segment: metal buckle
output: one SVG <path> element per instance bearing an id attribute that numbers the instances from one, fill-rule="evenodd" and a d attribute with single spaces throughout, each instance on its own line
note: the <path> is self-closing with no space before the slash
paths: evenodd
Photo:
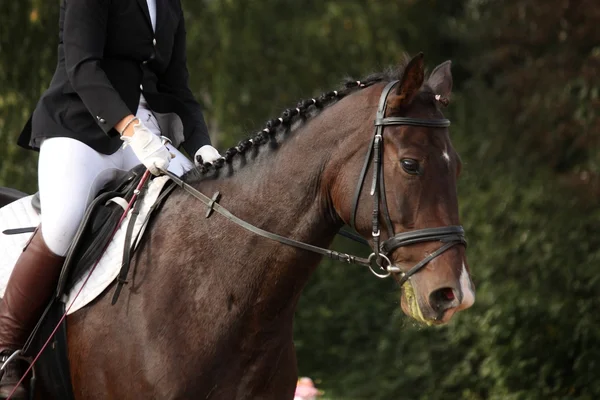
<path id="1" fill-rule="evenodd" d="M 338 256 L 338 261 L 350 264 L 353 258 L 353 257 L 345 253 L 340 253 L 336 256 Z"/>
<path id="2" fill-rule="evenodd" d="M 208 209 L 206 213 L 205 218 L 209 218 L 212 214 L 214 210 L 214 206 L 220 199 L 221 195 L 219 191 L 217 191 L 212 197 L 210 201 L 207 206 L 208 206 Z"/>

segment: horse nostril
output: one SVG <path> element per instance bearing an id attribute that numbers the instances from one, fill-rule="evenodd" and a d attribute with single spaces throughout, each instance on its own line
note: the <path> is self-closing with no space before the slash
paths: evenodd
<path id="1" fill-rule="evenodd" d="M 444 288 L 438 289 L 431 293 L 429 297 L 430 306 L 436 311 L 442 311 L 458 306 L 457 296 L 455 292 L 452 288 L 446 287 Z"/>
<path id="2" fill-rule="evenodd" d="M 441 294 L 448 300 L 453 300 L 455 297 L 453 290 L 449 288 L 445 288 L 443 289 Z"/>

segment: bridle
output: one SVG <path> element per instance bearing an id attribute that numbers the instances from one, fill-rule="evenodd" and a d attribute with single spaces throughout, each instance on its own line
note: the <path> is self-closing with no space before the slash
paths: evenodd
<path id="1" fill-rule="evenodd" d="M 385 86 L 381 95 L 376 115 L 374 135 L 369 147 L 354 196 L 350 225 L 356 230 L 355 223 L 359 200 L 371 160 L 373 161 L 373 178 L 370 193 L 373 198 L 372 227 L 373 248 L 374 252 L 369 256 L 369 260 L 375 260 L 378 266 L 385 271 L 384 275 L 377 273 L 369 266 L 375 275 L 382 278 L 388 277 L 392 272 L 400 274 L 399 285 L 404 284 L 409 278 L 420 270 L 430 261 L 452 247 L 461 244 L 466 246 L 466 240 L 463 226 L 450 226 L 420 229 L 402 233 L 396 234 L 391 220 L 387 203 L 383 171 L 383 131 L 385 126 L 404 125 L 437 128 L 449 127 L 451 122 L 447 119 L 421 119 L 405 117 L 384 117 L 387 105 L 387 97 L 398 81 L 392 81 Z M 429 241 L 442 241 L 443 245 L 406 272 L 401 271 L 390 262 L 389 256 L 396 248 Z M 389 238 L 380 245 L 380 229 L 379 225 L 380 207 L 380 201 L 383 208 L 383 215 Z"/>
<path id="2" fill-rule="evenodd" d="M 208 207 L 207 218 L 215 211 L 231 221 L 253 233 L 287 245 L 317 253 L 335 260 L 351 264 L 366 266 L 379 278 L 388 278 L 393 272 L 400 275 L 399 281 L 400 285 L 404 284 L 410 277 L 419 271 L 429 262 L 455 245 L 466 245 L 463 226 L 449 226 L 416 230 L 395 234 L 387 205 L 383 175 L 382 149 L 383 145 L 383 130 L 385 126 L 398 125 L 406 125 L 439 128 L 449 127 L 450 123 L 448 119 L 421 119 L 402 117 L 391 117 L 385 118 L 386 102 L 390 91 L 398 81 L 392 81 L 382 91 L 375 121 L 375 133 L 370 145 L 354 196 L 351 225 L 354 229 L 359 200 L 370 162 L 373 160 L 373 179 L 370 193 L 374 198 L 373 213 L 373 225 L 372 234 L 374 245 L 374 251 L 368 258 L 364 258 L 319 247 L 288 238 L 259 228 L 239 218 L 218 203 L 220 196 L 218 192 L 210 198 L 194 188 L 169 171 L 161 170 L 164 174 L 169 176 L 176 184 Z M 393 251 L 401 247 L 418 243 L 437 241 L 444 243 L 441 247 L 414 266 L 408 272 L 403 272 L 390 261 L 389 256 Z M 380 201 L 383 206 L 383 213 L 389 239 L 380 244 L 380 231 L 379 227 Z M 374 261 L 385 273 L 378 273 L 373 268 Z"/>

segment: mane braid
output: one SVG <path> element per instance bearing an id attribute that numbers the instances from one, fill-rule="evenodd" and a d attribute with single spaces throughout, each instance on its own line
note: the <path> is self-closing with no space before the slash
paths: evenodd
<path id="1" fill-rule="evenodd" d="M 236 155 L 243 155 L 249 150 L 273 141 L 278 133 L 289 130 L 297 121 L 305 121 L 316 116 L 325 108 L 335 103 L 350 94 L 379 82 L 393 80 L 402 74 L 403 67 L 399 70 L 391 70 L 381 73 L 373 74 L 360 81 L 347 79 L 340 90 L 326 92 L 315 98 L 300 101 L 295 108 L 289 108 L 283 111 L 279 118 L 268 120 L 262 130 L 256 133 L 251 137 L 243 140 L 233 147 L 226 150 L 223 156 L 212 163 L 205 163 L 196 167 L 185 174 L 183 180 L 189 183 L 194 183 L 200 181 L 210 173 L 216 173 L 227 164 L 231 163 Z"/>

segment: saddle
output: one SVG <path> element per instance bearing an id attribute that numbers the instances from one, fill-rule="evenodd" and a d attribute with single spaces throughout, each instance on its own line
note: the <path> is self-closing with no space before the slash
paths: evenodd
<path id="1" fill-rule="evenodd" d="M 136 187 L 145 171 L 144 167 L 140 165 L 124 173 L 104 186 L 96 197 L 88 207 L 71 245 L 68 250 L 55 297 L 60 297 L 70 285 L 79 278 L 100 256 L 107 242 L 111 239 L 111 235 Z M 10 188 L 0 188 L 0 194 L 4 199 L 17 200 L 27 195 L 23 193 Z M 33 232 L 37 227 L 25 227 L 4 231 L 3 234 L 20 234 Z M 41 215 L 41 206 L 39 192 L 32 196 L 31 203 L 32 208 Z"/>
<path id="2" fill-rule="evenodd" d="M 62 297 L 100 258 L 105 248 L 112 239 L 112 235 L 146 170 L 141 164 L 106 185 L 88 207 L 71 245 L 68 250 L 55 294 L 27 341 L 22 352 L 23 356 L 30 357 L 37 355 L 53 332 L 66 311 L 66 305 Z M 32 394 L 36 379 L 43 379 L 45 389 L 49 391 L 53 398 L 74 399 L 71 382 L 67 350 L 66 321 L 63 321 L 37 362 L 30 384 Z M 138 195 L 138 199 L 131 210 L 124 251 L 122 268 L 120 272 L 113 304 L 116 300 L 121 287 L 126 281 L 129 264 L 132 254 L 130 244 L 136 242 L 138 238 L 132 238 L 132 232 L 138 205 L 142 203 L 145 192 L 146 185 Z M 8 203 L 23 198 L 26 194 L 10 189 L 0 188 L 0 198 Z M 152 206 L 150 216 L 157 210 L 176 185 L 167 184 L 163 188 L 158 200 Z M 6 234 L 22 234 L 35 231 L 35 227 L 25 227 L 2 232 Z M 32 196 L 31 205 L 39 214 L 41 209 L 39 194 Z"/>

